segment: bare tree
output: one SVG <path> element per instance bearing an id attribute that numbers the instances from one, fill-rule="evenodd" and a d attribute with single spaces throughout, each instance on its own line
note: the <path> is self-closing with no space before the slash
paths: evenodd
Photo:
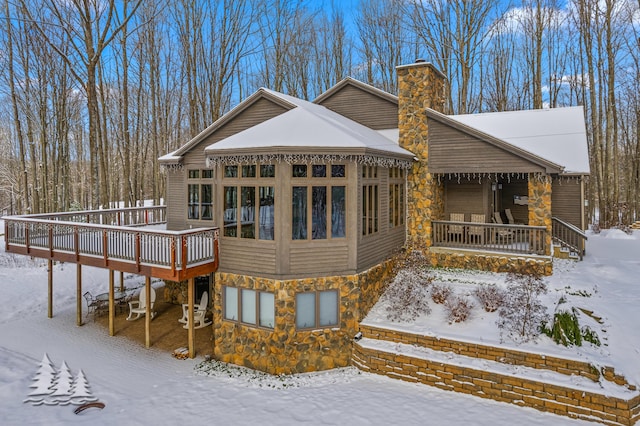
<path id="1" fill-rule="evenodd" d="M 484 43 L 490 33 L 490 25 L 495 16 L 499 15 L 500 2 L 496 1 L 470 0 L 459 0 L 443 2 L 439 0 L 423 0 L 411 2 L 407 15 L 412 17 L 412 27 L 421 43 L 427 50 L 427 59 L 432 62 L 447 75 L 450 88 L 447 109 L 454 113 L 468 113 L 481 109 L 481 104 L 475 101 L 478 97 L 478 89 L 473 87 L 478 78 L 475 74 L 479 67 Z"/>
<path id="2" fill-rule="evenodd" d="M 360 44 L 362 66 L 357 76 L 364 79 L 364 81 L 390 93 L 397 93 L 397 80 L 395 74 L 396 66 L 415 60 L 415 39 L 411 32 L 407 30 L 404 24 L 404 9 L 401 2 L 390 0 L 373 0 L 360 3 L 356 22 Z"/>

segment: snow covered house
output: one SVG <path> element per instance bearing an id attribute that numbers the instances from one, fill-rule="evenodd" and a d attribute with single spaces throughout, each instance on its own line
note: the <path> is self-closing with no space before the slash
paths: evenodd
<path id="1" fill-rule="evenodd" d="M 219 359 L 276 373 L 300 372 L 348 365 L 351 339 L 357 331 L 359 322 L 378 298 L 392 267 L 390 257 L 403 247 L 424 252 L 434 265 L 493 270 L 551 273 L 552 239 L 581 256 L 584 250 L 584 178 L 589 172 L 583 109 L 573 108 L 451 116 L 443 115 L 445 77 L 428 62 L 398 67 L 399 93 L 397 97 L 348 77 L 311 102 L 262 88 L 178 150 L 159 159 L 167 170 L 167 228 L 176 230 L 213 226 L 221 227 L 219 268 L 211 279 L 214 311 L 214 354 Z"/>
<path id="2" fill-rule="evenodd" d="M 5 217 L 6 251 L 38 257 L 54 260 L 78 264 L 78 325 L 82 323 L 81 264 L 109 268 L 109 333 L 114 335 L 114 270 L 146 276 L 146 299 L 151 298 L 151 277 L 166 280 L 166 298 L 193 306 L 205 291 L 211 298 L 215 358 L 277 374 L 319 370 L 348 365 L 359 323 L 377 301 L 393 270 L 393 255 L 402 249 L 421 251 L 433 265 L 500 271 L 551 273 L 554 246 L 580 258 L 584 253 L 585 205 L 585 178 L 589 172 L 583 109 L 573 108 L 451 116 L 443 115 L 445 77 L 429 63 L 419 62 L 397 68 L 399 93 L 395 96 L 348 77 L 311 102 L 261 88 L 178 150 L 159 158 L 167 174 L 167 206 Z M 146 308 L 146 346 L 150 346 L 151 310 Z M 189 323 L 189 355 L 194 357 L 193 320 Z M 166 231 L 140 226 L 166 222 Z M 49 272 L 49 317 L 51 313 L 52 276 Z"/>

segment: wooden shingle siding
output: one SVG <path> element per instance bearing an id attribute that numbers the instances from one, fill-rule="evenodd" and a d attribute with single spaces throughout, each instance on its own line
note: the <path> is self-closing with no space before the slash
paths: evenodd
<path id="1" fill-rule="evenodd" d="M 532 163 L 502 149 L 436 121 L 432 119 L 429 123 L 429 168 L 432 173 L 467 173 L 496 172 L 511 173 L 544 172 L 542 167 Z"/>
<path id="2" fill-rule="evenodd" d="M 167 186 L 166 190 L 167 206 L 167 230 L 182 230 L 186 229 L 187 205 L 187 193 L 185 183 L 186 170 L 180 171 L 167 171 Z"/>
<path id="3" fill-rule="evenodd" d="M 585 223 L 583 217 L 583 206 L 584 202 L 582 198 L 582 185 L 580 179 L 576 178 L 574 179 L 558 181 L 557 179 L 553 179 L 552 190 L 552 215 L 581 229 L 585 229 Z"/>
<path id="4" fill-rule="evenodd" d="M 388 129 L 393 129 L 398 127 L 398 108 L 397 104 L 384 99 L 380 97 L 348 84 L 336 93 L 328 98 L 321 100 L 320 105 L 359 123 L 375 130 Z"/>

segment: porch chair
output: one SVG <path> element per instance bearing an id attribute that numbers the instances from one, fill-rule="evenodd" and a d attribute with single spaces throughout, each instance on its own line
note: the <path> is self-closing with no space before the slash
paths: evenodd
<path id="1" fill-rule="evenodd" d="M 464 233 L 464 225 L 449 225 L 448 228 L 449 241 L 462 242 Z M 465 222 L 465 217 L 464 213 L 450 213 L 450 221 L 455 222 Z"/>
<path id="2" fill-rule="evenodd" d="M 83 295 L 87 303 L 87 316 L 93 312 L 94 316 L 101 313 L 105 307 L 105 305 L 102 301 L 98 300 L 93 296 L 91 292 L 87 291 Z"/>
<path id="3" fill-rule="evenodd" d="M 202 296 L 199 304 L 194 306 L 194 328 L 196 329 L 205 327 L 213 323 L 207 320 L 206 316 L 208 301 L 208 292 L 205 291 Z M 187 329 L 189 328 L 188 315 L 189 311 L 188 304 L 182 304 L 183 312 L 183 316 L 178 321 L 183 324 L 184 324 L 183 328 Z"/>
<path id="4" fill-rule="evenodd" d="M 513 232 L 509 229 L 497 228 L 495 233 L 496 237 L 498 243 L 506 243 L 510 242 L 513 236 Z M 493 222 L 497 224 L 504 224 L 501 217 L 500 212 L 493 212 Z"/>
<path id="5" fill-rule="evenodd" d="M 473 237 L 477 237 L 479 244 L 485 244 L 485 227 L 481 226 L 469 226 L 468 232 L 469 238 Z M 471 214 L 471 222 L 476 223 L 485 223 L 486 214 Z"/>
<path id="6" fill-rule="evenodd" d="M 125 319 L 128 321 L 138 320 L 141 316 L 146 314 L 146 292 L 144 287 L 140 291 L 138 300 L 128 302 L 130 311 L 128 317 Z M 156 297 L 155 291 L 153 287 L 150 288 L 151 296 L 150 301 L 151 319 L 155 318 L 155 312 L 153 312 L 154 305 Z M 135 317 L 133 316 L 135 313 Z"/>
<path id="7" fill-rule="evenodd" d="M 505 209 L 504 211 L 507 218 L 508 224 L 522 224 L 517 222 L 516 222 L 514 218 L 510 209 Z"/>

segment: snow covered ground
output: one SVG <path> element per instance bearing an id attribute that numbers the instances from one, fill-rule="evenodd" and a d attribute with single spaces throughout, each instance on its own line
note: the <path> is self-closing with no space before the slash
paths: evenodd
<path id="1" fill-rule="evenodd" d="M 117 337 L 109 337 L 107 330 L 90 321 L 82 327 L 75 326 L 75 265 L 55 265 L 54 278 L 54 318 L 47 319 L 47 281 L 46 262 L 8 255 L 4 251 L 4 239 L 0 239 L 0 422 L 7 425 L 54 424 L 182 424 L 210 422 L 223 425 L 389 425 L 393 424 L 412 425 L 547 425 L 592 424 L 505 404 L 359 372 L 353 368 L 281 378 L 262 375 L 233 368 L 224 368 L 205 374 L 194 369 L 203 359 L 177 360 L 165 352 L 145 348 Z M 526 349 L 558 353 L 613 366 L 633 383 L 640 384 L 640 337 L 636 329 L 640 316 L 637 309 L 640 290 L 637 277 L 640 270 L 640 234 L 630 236 L 618 231 L 605 231 L 599 235 L 590 235 L 585 262 L 558 262 L 554 276 L 549 279 L 551 290 L 547 296 L 551 304 L 567 286 L 566 292 L 583 296 L 570 296 L 571 302 L 592 310 L 602 318 L 607 346 L 566 350 L 541 338 L 537 344 L 529 344 Z M 45 352 L 58 370 L 65 362 L 74 376 L 82 371 L 93 395 L 106 404 L 104 409 L 89 409 L 76 416 L 73 405 L 35 405 L 26 401 Z M 440 335 L 496 343 L 501 339 L 491 325 L 496 320 L 476 308 L 472 319 L 465 324 L 447 325 L 437 307 L 432 304 L 432 315 L 410 324 L 393 325 Z M 107 291 L 107 271 L 85 267 L 83 271 L 83 289 L 98 293 Z M 489 274 L 446 274 L 438 279 L 453 281 L 458 289 L 467 281 L 471 287 L 479 281 L 500 282 L 504 276 Z M 372 323 L 386 322 L 378 306 L 366 320 Z"/>

